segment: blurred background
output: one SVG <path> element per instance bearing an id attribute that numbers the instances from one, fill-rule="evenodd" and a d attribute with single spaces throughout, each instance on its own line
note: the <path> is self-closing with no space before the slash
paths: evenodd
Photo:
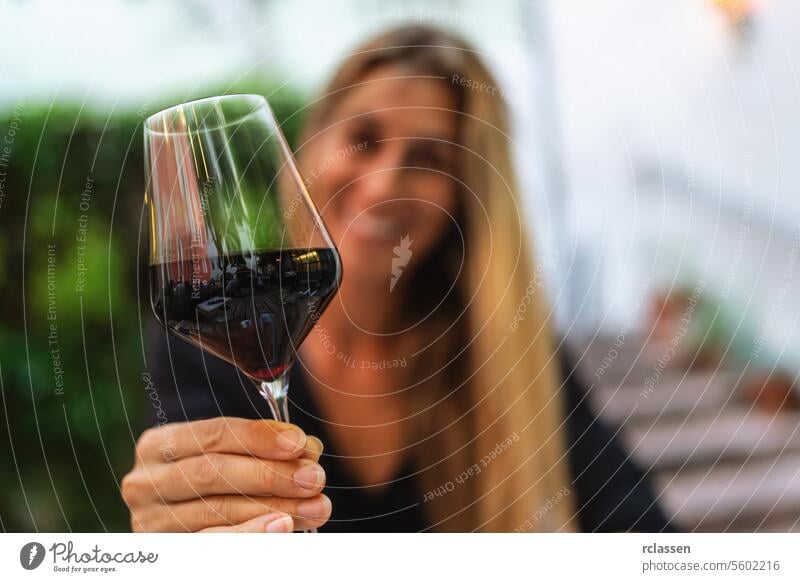
<path id="1" fill-rule="evenodd" d="M 664 508 L 680 527 L 701 531 L 800 531 L 800 295 L 797 291 L 800 247 L 800 91 L 800 4 L 791 0 L 558 1 L 402 0 L 272 0 L 192 1 L 97 0 L 73 1 L 0 0 L 0 338 L 0 529 L 8 531 L 127 531 L 128 518 L 116 484 L 131 465 L 133 445 L 155 396 L 143 353 L 142 330 L 152 323 L 140 282 L 143 177 L 141 121 L 167 105 L 214 94 L 252 92 L 267 95 L 292 142 L 310 103 L 338 62 L 355 44 L 392 25 L 421 22 L 458 30 L 479 49 L 498 78 L 514 119 L 513 150 L 524 191 L 524 212 L 536 236 L 539 258 L 561 336 L 570 345 L 596 411 L 612 425 L 640 465 L 651 471 Z"/>

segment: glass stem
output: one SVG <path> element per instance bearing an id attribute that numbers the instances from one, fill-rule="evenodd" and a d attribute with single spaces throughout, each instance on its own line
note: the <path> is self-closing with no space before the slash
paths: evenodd
<path id="1" fill-rule="evenodd" d="M 259 386 L 259 391 L 263 398 L 267 401 L 274 419 L 283 422 L 290 422 L 288 407 L 289 371 L 287 371 L 279 377 L 271 381 L 262 381 Z M 304 530 L 304 533 L 317 533 L 316 528 Z"/>
<path id="2" fill-rule="evenodd" d="M 290 422 L 288 408 L 288 393 L 289 383 L 288 372 L 271 381 L 264 381 L 260 383 L 259 391 L 267 402 L 269 406 L 274 419 L 283 422 Z"/>

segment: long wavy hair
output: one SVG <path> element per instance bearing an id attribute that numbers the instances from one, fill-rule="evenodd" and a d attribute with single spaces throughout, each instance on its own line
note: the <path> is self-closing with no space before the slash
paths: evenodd
<path id="1" fill-rule="evenodd" d="M 435 281 L 446 297 L 422 329 L 433 340 L 415 374 L 419 385 L 412 390 L 418 425 L 411 450 L 417 474 L 425 489 L 421 501 L 436 531 L 551 531 L 572 529 L 573 507 L 568 496 L 569 486 L 558 361 L 553 350 L 548 305 L 536 280 L 531 243 L 523 223 L 509 149 L 508 113 L 497 84 L 474 49 L 453 34 L 429 26 L 411 25 L 387 31 L 349 54 L 312 107 L 301 138 L 298 157 L 302 166 L 313 163 L 313 141 L 331 124 L 342 97 L 377 67 L 394 64 L 410 74 L 441 78 L 458 102 L 460 160 L 455 178 L 459 185 L 457 225 L 442 237 L 441 246 L 413 273 L 425 283 L 407 287 L 427 290 L 422 297 L 407 297 L 409 308 L 423 306 Z"/>

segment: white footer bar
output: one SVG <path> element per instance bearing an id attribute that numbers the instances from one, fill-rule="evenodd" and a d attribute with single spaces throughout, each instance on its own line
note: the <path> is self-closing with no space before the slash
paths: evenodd
<path id="1" fill-rule="evenodd" d="M 292 534 L 0 534 L 0 580 L 70 579 L 215 581 L 248 580 L 368 580 L 414 582 L 438 579 L 495 582 L 501 580 L 574 580 L 581 576 L 593 580 L 800 580 L 800 534 L 399 534 Z"/>

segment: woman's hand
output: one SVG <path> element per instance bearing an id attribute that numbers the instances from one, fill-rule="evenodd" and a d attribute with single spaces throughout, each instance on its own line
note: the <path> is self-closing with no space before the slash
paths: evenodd
<path id="1" fill-rule="evenodd" d="M 331 502 L 321 491 L 325 482 L 325 473 L 317 462 L 322 451 L 322 443 L 314 437 L 309 437 L 297 426 L 270 420 L 250 420 L 228 417 L 164 425 L 144 432 L 137 442 L 135 467 L 123 479 L 121 485 L 122 495 L 131 512 L 132 531 L 211 531 L 284 532 L 320 527 L 331 515 Z"/>

